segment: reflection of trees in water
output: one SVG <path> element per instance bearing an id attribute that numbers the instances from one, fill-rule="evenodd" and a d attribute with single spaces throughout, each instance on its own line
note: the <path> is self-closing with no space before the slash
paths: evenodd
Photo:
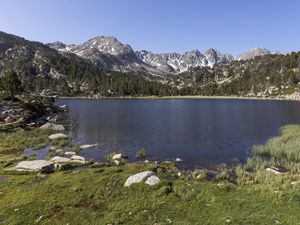
<path id="1" fill-rule="evenodd" d="M 79 124 L 77 120 L 78 119 L 73 118 L 69 111 L 66 112 L 63 112 L 58 114 L 57 119 L 57 123 L 60 124 L 64 125 L 65 129 L 72 134 L 75 140 L 79 133 Z"/>

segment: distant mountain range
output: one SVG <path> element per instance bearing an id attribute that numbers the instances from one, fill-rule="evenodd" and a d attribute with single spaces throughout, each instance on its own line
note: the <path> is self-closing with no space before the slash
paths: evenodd
<path id="1" fill-rule="evenodd" d="M 193 50 L 182 54 L 178 53 L 161 53 L 159 54 L 150 52 L 145 50 L 141 51 L 134 51 L 130 45 L 120 43 L 115 37 L 98 36 L 78 45 L 67 45 L 60 42 L 48 43 L 47 45 L 61 52 L 73 53 L 79 56 L 90 60 L 97 65 L 110 70 L 123 71 L 139 71 L 148 72 L 154 75 L 172 75 L 181 73 L 186 71 L 190 68 L 197 67 L 213 66 L 220 63 L 229 63 L 235 60 L 245 60 L 264 55 L 272 54 L 272 52 L 264 48 L 255 48 L 240 54 L 235 57 L 229 54 L 219 52 L 218 50 L 211 48 L 202 53 L 197 50 Z"/>
<path id="2" fill-rule="evenodd" d="M 30 41 L 15 35 L 0 32 L 0 78 L 9 69 L 14 69 L 21 79 L 25 90 L 46 95 L 79 96 L 141 96 L 190 95 L 232 95 L 258 97 L 281 97 L 300 98 L 300 53 L 292 52 L 288 54 L 281 54 L 262 48 L 255 48 L 234 57 L 228 54 L 221 53 L 214 49 L 209 49 L 204 53 L 194 50 L 182 54 L 176 53 L 169 53 L 157 54 L 146 51 L 135 51 L 128 45 L 121 44 L 115 37 L 97 37 L 79 45 L 67 45 L 60 42 L 51 43 L 46 45 L 40 42 Z"/>

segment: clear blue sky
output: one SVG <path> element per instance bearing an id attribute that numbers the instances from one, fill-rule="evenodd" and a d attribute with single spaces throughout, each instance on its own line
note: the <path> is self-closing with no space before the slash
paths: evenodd
<path id="1" fill-rule="evenodd" d="M 300 50 L 300 0 L 294 0 L 170 0 L 1 0 L 0 13 L 0 30 L 22 36 L 30 40 L 35 40 L 43 42 L 52 42 L 58 40 L 69 44 L 73 43 L 77 44 L 99 35 L 116 36 L 121 42 L 130 44 L 136 50 L 149 50 L 155 52 L 166 52 L 173 51 L 182 52 L 194 49 L 205 50 L 211 47 L 233 54 L 255 47 L 265 47 L 271 50 L 290 51 Z"/>

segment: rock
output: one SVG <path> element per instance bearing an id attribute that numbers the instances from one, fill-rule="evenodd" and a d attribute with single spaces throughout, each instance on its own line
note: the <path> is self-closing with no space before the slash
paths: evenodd
<path id="1" fill-rule="evenodd" d="M 150 161 L 148 160 L 144 160 L 144 163 L 150 163 Z"/>
<path id="2" fill-rule="evenodd" d="M 84 150 L 94 147 L 95 147 L 99 144 L 86 144 L 88 145 L 84 145 L 80 146 L 81 151 L 82 150 Z"/>
<path id="3" fill-rule="evenodd" d="M 63 152 L 63 150 L 62 149 L 59 149 L 55 150 L 55 153 L 58 154 L 62 154 Z"/>
<path id="4" fill-rule="evenodd" d="M 78 155 L 72 155 L 71 158 L 71 160 L 80 161 L 84 162 L 87 160 L 83 157 Z"/>
<path id="5" fill-rule="evenodd" d="M 18 170 L 35 171 L 47 172 L 51 172 L 54 170 L 54 166 L 53 162 L 48 161 L 44 160 L 34 160 L 32 161 L 22 161 L 17 164 L 15 168 Z"/>
<path id="6" fill-rule="evenodd" d="M 152 171 L 143 171 L 145 172 L 141 172 L 136 174 L 129 177 L 128 178 L 125 183 L 124 186 L 127 187 L 131 185 L 131 184 L 138 183 L 142 182 L 143 180 L 152 175 L 154 175 L 154 172 Z"/>
<path id="7" fill-rule="evenodd" d="M 76 155 L 76 152 L 70 151 L 68 151 L 66 152 L 65 153 L 66 156 L 71 156 Z"/>
<path id="8" fill-rule="evenodd" d="M 155 176 L 157 175 L 153 175 L 149 177 L 148 177 L 146 181 L 145 180 L 145 184 L 151 185 L 149 186 L 155 185 L 159 183 L 160 183 L 160 181 L 159 177 Z"/>
<path id="9" fill-rule="evenodd" d="M 42 129 L 50 129 L 56 131 L 65 131 L 65 129 L 63 125 L 56 124 L 48 122 L 49 123 L 47 123 L 40 127 Z"/>
<path id="10" fill-rule="evenodd" d="M 57 150 L 58 148 L 59 147 L 53 146 L 48 149 L 49 152 L 53 152 Z"/>
<path id="11" fill-rule="evenodd" d="M 114 160 L 114 164 L 118 166 L 119 164 L 120 166 L 120 161 L 118 160 Z"/>
<path id="12" fill-rule="evenodd" d="M 180 158 L 176 158 L 175 161 L 177 162 L 181 162 L 184 161 Z"/>
<path id="13" fill-rule="evenodd" d="M 45 217 L 43 215 L 39 217 L 36 221 L 36 223 L 38 223 Z"/>
<path id="14" fill-rule="evenodd" d="M 119 153 L 118 154 L 114 154 L 112 157 L 113 160 L 119 160 L 123 158 L 125 158 L 125 156 L 123 154 Z"/>
<path id="15" fill-rule="evenodd" d="M 283 174 L 287 171 L 283 168 L 279 167 L 272 166 L 268 168 L 266 168 L 266 171 L 279 175 L 279 174 Z"/>
<path id="16" fill-rule="evenodd" d="M 53 134 L 49 136 L 49 139 L 52 140 L 63 139 L 67 139 L 68 137 L 68 136 L 62 133 L 55 133 L 57 134 Z"/>
<path id="17" fill-rule="evenodd" d="M 72 162 L 72 160 L 68 158 L 64 157 L 57 156 L 53 157 L 50 161 L 56 164 L 61 164 L 68 163 Z"/>
<path id="18" fill-rule="evenodd" d="M 63 105 L 59 106 L 60 109 L 65 110 L 67 109 L 67 105 Z"/>
<path id="19" fill-rule="evenodd" d="M 292 180 L 291 185 L 296 185 L 300 183 L 300 181 L 293 181 Z"/>

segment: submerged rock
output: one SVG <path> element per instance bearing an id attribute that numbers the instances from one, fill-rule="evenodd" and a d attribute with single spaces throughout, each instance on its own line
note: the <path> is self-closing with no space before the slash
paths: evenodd
<path id="1" fill-rule="evenodd" d="M 86 144 L 88 145 L 84 145 L 80 146 L 81 151 L 82 150 L 84 150 L 94 147 L 95 147 L 99 144 Z"/>
<path id="2" fill-rule="evenodd" d="M 49 136 L 49 139 L 52 140 L 62 139 L 66 139 L 69 137 L 65 134 L 61 133 L 55 133 L 57 134 L 53 134 Z"/>
<path id="3" fill-rule="evenodd" d="M 22 161 L 17 164 L 15 168 L 18 170 L 33 171 L 50 172 L 52 172 L 54 169 L 54 163 L 46 160 L 34 160 L 32 161 Z"/>
<path id="4" fill-rule="evenodd" d="M 56 131 L 65 131 L 65 129 L 63 125 L 62 125 L 51 123 L 47 122 L 49 123 L 47 123 L 40 127 L 42 129 L 50 129 Z"/>
<path id="5" fill-rule="evenodd" d="M 128 178 L 125 183 L 124 186 L 127 187 L 133 184 L 142 182 L 143 180 L 152 175 L 154 175 L 156 174 L 152 171 L 143 171 L 145 172 L 141 172 L 136 174 L 129 177 Z"/>

